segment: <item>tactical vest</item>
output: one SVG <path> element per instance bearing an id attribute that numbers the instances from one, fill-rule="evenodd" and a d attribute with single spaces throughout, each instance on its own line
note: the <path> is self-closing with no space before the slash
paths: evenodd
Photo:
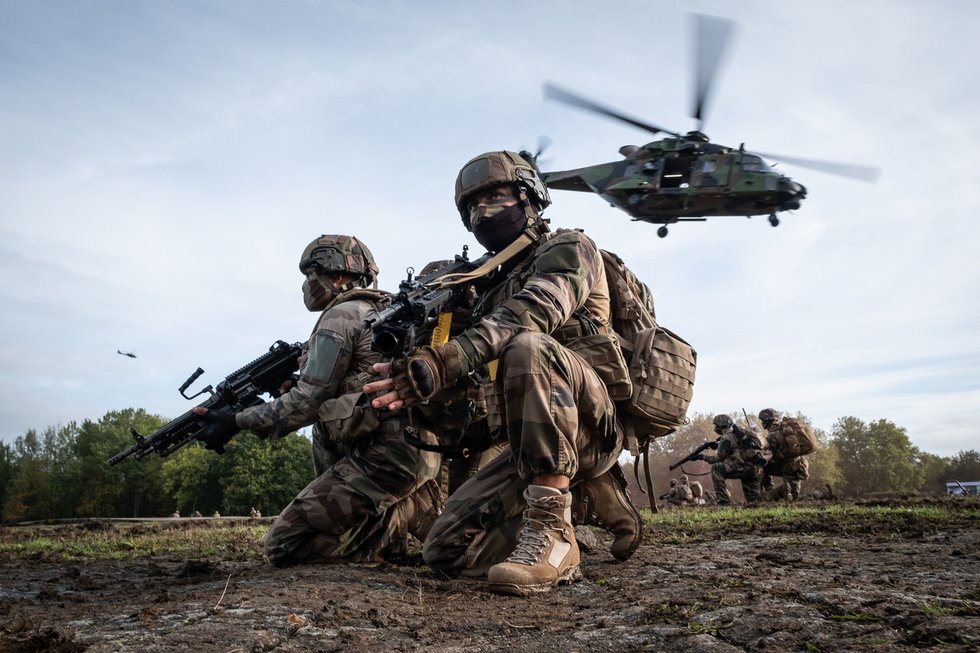
<path id="1" fill-rule="evenodd" d="M 656 322 L 652 293 L 615 253 L 600 249 L 603 260 L 600 276 L 583 305 L 569 320 L 552 334 L 557 341 L 579 354 L 595 369 L 617 407 L 617 414 L 624 429 L 630 451 L 634 455 L 651 440 L 668 434 L 685 423 L 687 410 L 692 399 L 697 355 L 689 343 Z M 508 297 L 520 290 L 531 273 L 532 256 L 520 262 L 499 287 L 481 299 L 481 304 L 495 306 L 498 297 Z M 558 230 L 541 235 L 536 247 L 569 230 Z"/>

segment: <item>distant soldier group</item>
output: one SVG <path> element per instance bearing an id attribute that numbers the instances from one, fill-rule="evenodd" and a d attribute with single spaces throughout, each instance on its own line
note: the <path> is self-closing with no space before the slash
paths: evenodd
<path id="1" fill-rule="evenodd" d="M 659 498 L 666 501 L 668 505 L 679 507 L 690 505 L 702 505 L 706 503 L 706 497 L 702 486 L 699 481 L 689 481 L 688 475 L 684 474 L 677 479 L 673 478 L 670 479 L 670 490 Z"/>
<path id="2" fill-rule="evenodd" d="M 749 428 L 741 428 L 726 414 L 716 415 L 712 421 L 718 439 L 709 445 L 716 451 L 697 453 L 693 458 L 710 463 L 715 500 L 718 505 L 730 505 L 731 497 L 727 484 L 729 478 L 740 481 L 745 501 L 750 504 L 765 500 L 798 500 L 801 496 L 801 483 L 809 477 L 809 466 L 806 456 L 817 448 L 817 440 L 809 426 L 794 417 L 782 416 L 774 409 L 766 408 L 759 412 L 759 418 L 767 433 L 761 434 Z M 688 502 L 682 499 L 690 490 L 687 485 L 686 477 L 682 477 L 685 481 L 683 485 L 671 481 L 671 490 L 665 497 L 670 504 L 683 505 Z M 777 487 L 772 477 L 781 477 L 782 483 Z"/>

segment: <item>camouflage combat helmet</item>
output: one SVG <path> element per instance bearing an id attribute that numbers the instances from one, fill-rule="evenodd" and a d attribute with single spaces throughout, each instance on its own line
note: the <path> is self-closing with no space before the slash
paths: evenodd
<path id="1" fill-rule="evenodd" d="M 343 235 L 322 235 L 310 243 L 304 250 L 299 263 L 299 269 L 304 275 L 313 266 L 326 273 L 345 273 L 354 275 L 362 280 L 364 286 L 371 286 L 377 277 L 379 270 L 371 252 L 365 244 L 354 237 Z"/>
<path id="2" fill-rule="evenodd" d="M 530 202 L 539 213 L 552 203 L 547 187 L 541 179 L 534 165 L 519 154 L 511 151 L 486 152 L 473 158 L 463 166 L 457 177 L 455 187 L 455 202 L 465 226 L 470 230 L 467 203 L 468 198 L 474 194 L 501 184 L 516 184 L 520 200 Z"/>
<path id="3" fill-rule="evenodd" d="M 779 413 L 773 409 L 769 408 L 765 408 L 759 412 L 758 417 L 765 427 L 767 427 L 774 422 L 779 418 Z"/>
<path id="4" fill-rule="evenodd" d="M 714 428 L 723 430 L 730 428 L 733 424 L 733 423 L 729 415 L 725 414 L 718 414 L 713 419 Z"/>
<path id="5" fill-rule="evenodd" d="M 676 486 L 677 482 L 677 479 L 675 478 L 671 478 L 669 482 L 669 483 L 671 487 Z"/>

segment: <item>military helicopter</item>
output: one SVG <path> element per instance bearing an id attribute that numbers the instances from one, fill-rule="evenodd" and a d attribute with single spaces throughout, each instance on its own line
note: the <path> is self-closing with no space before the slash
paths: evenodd
<path id="1" fill-rule="evenodd" d="M 750 152 L 742 145 L 735 148 L 712 143 L 702 130 L 708 96 L 725 47 L 734 30 L 734 20 L 694 14 L 694 23 L 697 55 L 695 95 L 692 116 L 697 122 L 697 129 L 683 134 L 639 120 L 547 83 L 542 86 L 545 97 L 621 121 L 655 134 L 665 134 L 669 137 L 640 146 L 628 145 L 619 148 L 623 159 L 576 169 L 540 173 L 548 188 L 596 193 L 637 220 L 662 225 L 657 232 L 661 238 L 666 237 L 668 224 L 691 221 L 705 221 L 708 216 L 739 216 L 768 215 L 771 226 L 779 225 L 777 213 L 798 208 L 806 195 L 806 187 L 769 167 L 762 157 L 867 181 L 875 181 L 881 173 L 877 168 Z"/>

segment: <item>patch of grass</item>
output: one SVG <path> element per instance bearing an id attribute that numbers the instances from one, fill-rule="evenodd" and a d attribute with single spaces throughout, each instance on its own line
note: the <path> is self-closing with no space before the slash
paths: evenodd
<path id="1" fill-rule="evenodd" d="M 933 617 L 943 616 L 954 612 L 954 609 L 935 603 L 926 600 L 923 604 L 923 614 Z"/>
<path id="2" fill-rule="evenodd" d="M 67 527 L 46 527 L 27 532 L 14 533 L 8 528 L 0 529 L 0 556 L 8 558 L 38 558 L 62 561 L 99 559 L 130 559 L 166 555 L 181 557 L 220 557 L 228 559 L 262 559 L 262 542 L 268 527 L 264 525 L 234 523 L 220 524 L 210 523 L 206 526 L 173 528 L 162 524 L 113 525 L 108 528 L 95 530 Z"/>
<path id="3" fill-rule="evenodd" d="M 971 527 L 980 521 L 980 502 L 972 507 L 955 506 L 942 503 L 931 504 L 889 505 L 850 503 L 834 503 L 825 505 L 803 504 L 766 505 L 757 507 L 720 507 L 708 506 L 688 509 L 664 511 L 655 514 L 647 510 L 642 510 L 650 539 L 669 544 L 682 544 L 693 541 L 703 541 L 732 535 L 752 533 L 801 536 L 808 534 L 837 535 L 845 536 L 870 532 L 880 536 L 917 537 L 925 533 Z"/>
<path id="4" fill-rule="evenodd" d="M 710 625 L 697 622 L 692 622 L 688 624 L 689 631 L 694 634 L 708 634 L 716 638 L 719 632 L 719 631 L 733 626 L 735 621 L 731 621 L 717 625 Z"/>

